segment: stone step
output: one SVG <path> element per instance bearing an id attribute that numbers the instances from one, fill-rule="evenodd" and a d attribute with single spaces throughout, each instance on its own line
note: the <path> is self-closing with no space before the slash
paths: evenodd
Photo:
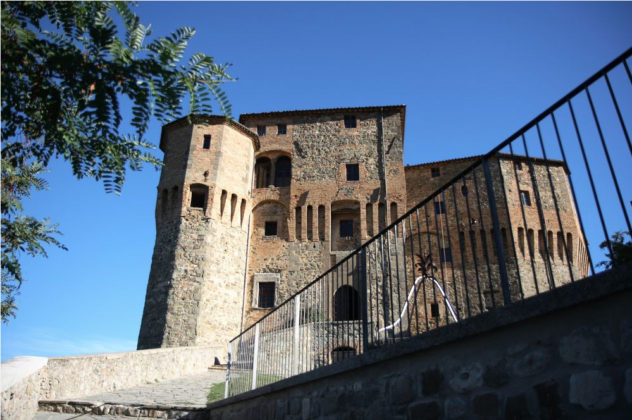
<path id="1" fill-rule="evenodd" d="M 150 404 L 140 404 L 115 402 L 56 400 L 43 400 L 39 402 L 39 412 L 35 419 L 46 419 L 45 413 L 60 413 L 86 415 L 107 416 L 111 417 L 126 416 L 137 418 L 185 419 L 190 420 L 209 419 L 209 412 L 206 407 L 196 406 L 185 406 Z"/>

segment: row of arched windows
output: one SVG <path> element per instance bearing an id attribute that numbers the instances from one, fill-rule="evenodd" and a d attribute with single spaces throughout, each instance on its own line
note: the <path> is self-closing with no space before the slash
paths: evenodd
<path id="1" fill-rule="evenodd" d="M 560 231 L 555 234 L 551 231 L 546 232 L 546 238 L 543 230 L 538 230 L 537 251 L 535 245 L 535 234 L 533 229 L 526 229 L 526 244 L 527 248 L 525 250 L 525 229 L 519 226 L 517 239 L 519 249 L 522 256 L 531 256 L 540 255 L 543 259 L 547 259 L 547 250 L 548 256 L 552 261 L 558 260 L 563 261 L 566 259 L 572 263 L 574 259 L 573 235 L 569 232 L 566 233 L 566 237 L 564 237 L 564 233 Z"/>
<path id="2" fill-rule="evenodd" d="M 219 207 L 219 216 L 221 220 L 226 219 L 224 215 L 228 210 L 230 214 L 228 218 L 231 224 L 236 223 L 237 211 L 239 205 L 239 226 L 243 225 L 246 208 L 246 199 L 239 199 L 236 194 L 230 194 L 230 200 L 227 206 L 227 203 L 229 194 L 227 190 L 222 190 L 221 193 Z M 209 194 L 209 186 L 197 183 L 189 185 L 188 198 L 188 207 L 194 209 L 201 209 L 205 214 L 212 205 L 212 200 Z M 168 211 L 179 208 L 180 198 L 179 188 L 176 186 L 170 190 L 166 188 L 162 190 L 159 202 L 160 211 L 161 215 L 165 215 Z"/>
<path id="3" fill-rule="evenodd" d="M 326 230 L 326 205 L 318 205 L 316 209 L 313 205 L 307 205 L 305 213 L 305 221 L 303 215 L 303 206 L 297 206 L 294 210 L 295 236 L 297 240 L 317 240 L 324 241 Z M 365 204 L 366 230 L 366 234 L 370 237 L 374 236 L 387 226 L 387 220 L 386 203 L 382 202 L 376 203 L 369 202 Z M 331 203 L 331 214 L 332 220 L 337 218 L 337 214 L 340 213 L 342 219 L 350 219 L 354 217 L 360 218 L 359 203 L 354 201 L 342 201 Z M 390 204 L 390 219 L 391 223 L 398 219 L 398 206 L 395 201 Z M 351 236 L 356 235 L 352 232 L 359 232 L 359 226 L 352 226 Z M 378 215 L 377 226 L 374 220 L 374 213 L 376 210 Z M 303 225 L 305 222 L 306 228 L 305 237 L 303 237 Z M 347 236 L 347 232 L 339 232 L 340 236 Z M 331 229 L 338 228 L 332 224 Z"/>

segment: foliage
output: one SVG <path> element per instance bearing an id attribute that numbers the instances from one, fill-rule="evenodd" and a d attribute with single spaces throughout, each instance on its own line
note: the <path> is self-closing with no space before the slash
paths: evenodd
<path id="1" fill-rule="evenodd" d="M 607 249 L 606 256 L 610 260 L 601 262 L 597 265 L 603 266 L 607 269 L 610 269 L 628 262 L 632 261 L 632 234 L 629 232 L 624 232 L 618 231 L 612 235 L 610 241 L 611 253 L 608 247 L 608 241 L 603 241 L 600 245 L 600 249 Z M 628 239 L 626 243 L 625 236 L 628 235 Z"/>
<path id="2" fill-rule="evenodd" d="M 102 181 L 107 192 L 119 193 L 124 183 L 126 169 L 139 170 L 145 163 L 158 167 L 162 162 L 149 151 L 155 147 L 144 138 L 152 117 L 163 123 L 185 114 L 210 114 L 214 99 L 224 115 L 231 116 L 231 107 L 220 85 L 232 78 L 226 73 L 228 64 L 216 64 L 212 57 L 199 53 L 193 54 L 185 63 L 184 55 L 188 42 L 196 31 L 184 26 L 167 36 L 150 40 L 150 25 L 143 25 L 126 2 L 2 2 L 1 60 L 2 138 L 2 230 L 3 318 L 14 309 L 13 295 L 23 281 L 18 260 L 18 254 L 45 255 L 43 244 L 59 245 L 53 235 L 58 232 L 56 226 L 21 215 L 20 199 L 28 197 L 29 188 L 42 189 L 45 185 L 39 176 L 53 156 L 68 160 L 77 179 L 87 177 Z M 130 133 L 122 129 L 124 121 L 129 123 Z M 129 104 L 130 120 L 123 119 Z M 5 191 L 9 194 L 5 203 Z"/>
<path id="3" fill-rule="evenodd" d="M 6 322 L 11 316 L 15 318 L 15 296 L 23 280 L 21 268 L 18 259 L 18 253 L 25 253 L 31 256 L 47 255 L 43 245 L 50 244 L 66 249 L 53 235 L 58 234 L 57 225 L 50 225 L 48 220 L 38 220 L 32 217 L 22 215 L 22 199 L 28 197 L 32 188 L 39 190 L 46 189 L 47 183 L 39 176 L 44 170 L 42 165 L 37 163 L 16 167 L 8 160 L 2 159 L 2 189 L 1 193 L 2 231 L 2 255 L 1 259 L 2 273 L 2 300 L 1 309 L 2 321 Z"/>

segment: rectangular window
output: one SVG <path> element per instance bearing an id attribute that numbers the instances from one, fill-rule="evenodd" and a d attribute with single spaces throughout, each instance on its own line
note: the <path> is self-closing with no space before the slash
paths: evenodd
<path id="1" fill-rule="evenodd" d="M 211 141 L 211 135 L 204 135 L 204 139 L 203 148 L 206 149 L 210 149 Z"/>
<path id="2" fill-rule="evenodd" d="M 286 124 L 278 124 L 277 127 L 277 134 L 280 135 L 286 135 L 287 133 L 287 128 Z"/>
<path id="3" fill-rule="evenodd" d="M 346 177 L 347 181 L 358 181 L 359 179 L 359 165 L 357 164 L 347 164 L 346 167 Z"/>
<path id="4" fill-rule="evenodd" d="M 523 206 L 531 206 L 531 203 L 530 196 L 529 192 L 524 190 L 520 190 L 520 200 Z"/>
<path id="5" fill-rule="evenodd" d="M 353 221 L 351 220 L 341 220 L 340 223 L 340 237 L 352 237 L 353 235 Z"/>
<path id="6" fill-rule="evenodd" d="M 440 168 L 434 167 L 435 168 L 431 168 L 431 177 L 439 177 L 440 175 Z"/>
<path id="7" fill-rule="evenodd" d="M 451 248 L 449 247 L 445 247 L 447 248 L 441 248 L 440 253 L 440 261 L 443 262 L 451 262 L 452 260 Z"/>
<path id="8" fill-rule="evenodd" d="M 266 126 L 264 125 L 257 125 L 257 134 L 260 136 L 262 136 L 266 134 Z"/>
<path id="9" fill-rule="evenodd" d="M 522 165 L 521 161 L 515 161 L 514 164 L 515 170 L 518 171 L 522 170 Z"/>
<path id="10" fill-rule="evenodd" d="M 435 213 L 436 214 L 445 214 L 446 212 L 445 202 L 443 201 L 436 201 L 435 203 L 434 201 Z"/>
<path id="11" fill-rule="evenodd" d="M 273 308 L 275 304 L 275 282 L 259 282 L 258 299 L 258 308 Z"/>
<path id="12" fill-rule="evenodd" d="M 205 198 L 205 193 L 200 191 L 192 191 L 191 196 L 191 202 L 190 207 L 197 208 L 204 208 L 205 204 L 206 196 Z"/>
<path id="13" fill-rule="evenodd" d="M 439 305 L 436 303 L 431 303 L 431 316 L 435 318 L 439 318 L 440 315 L 439 310 Z"/>
<path id="14" fill-rule="evenodd" d="M 266 221 L 265 224 L 265 236 L 276 236 L 277 234 L 277 222 L 275 221 Z"/>
<path id="15" fill-rule="evenodd" d="M 350 116 L 346 115 L 348 116 L 344 116 L 344 122 L 345 128 L 356 128 L 357 125 L 356 118 L 355 116 Z"/>

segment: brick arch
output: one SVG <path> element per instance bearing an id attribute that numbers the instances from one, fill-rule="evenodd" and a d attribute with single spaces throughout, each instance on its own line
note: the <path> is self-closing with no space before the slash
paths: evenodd
<path id="1" fill-rule="evenodd" d="M 289 236 L 288 226 L 289 212 L 286 204 L 276 200 L 267 200 L 257 204 L 252 210 L 253 224 L 253 234 L 259 237 L 265 236 L 265 226 L 266 222 L 276 222 L 276 227 L 277 231 L 276 238 L 283 240 L 288 240 Z"/>

